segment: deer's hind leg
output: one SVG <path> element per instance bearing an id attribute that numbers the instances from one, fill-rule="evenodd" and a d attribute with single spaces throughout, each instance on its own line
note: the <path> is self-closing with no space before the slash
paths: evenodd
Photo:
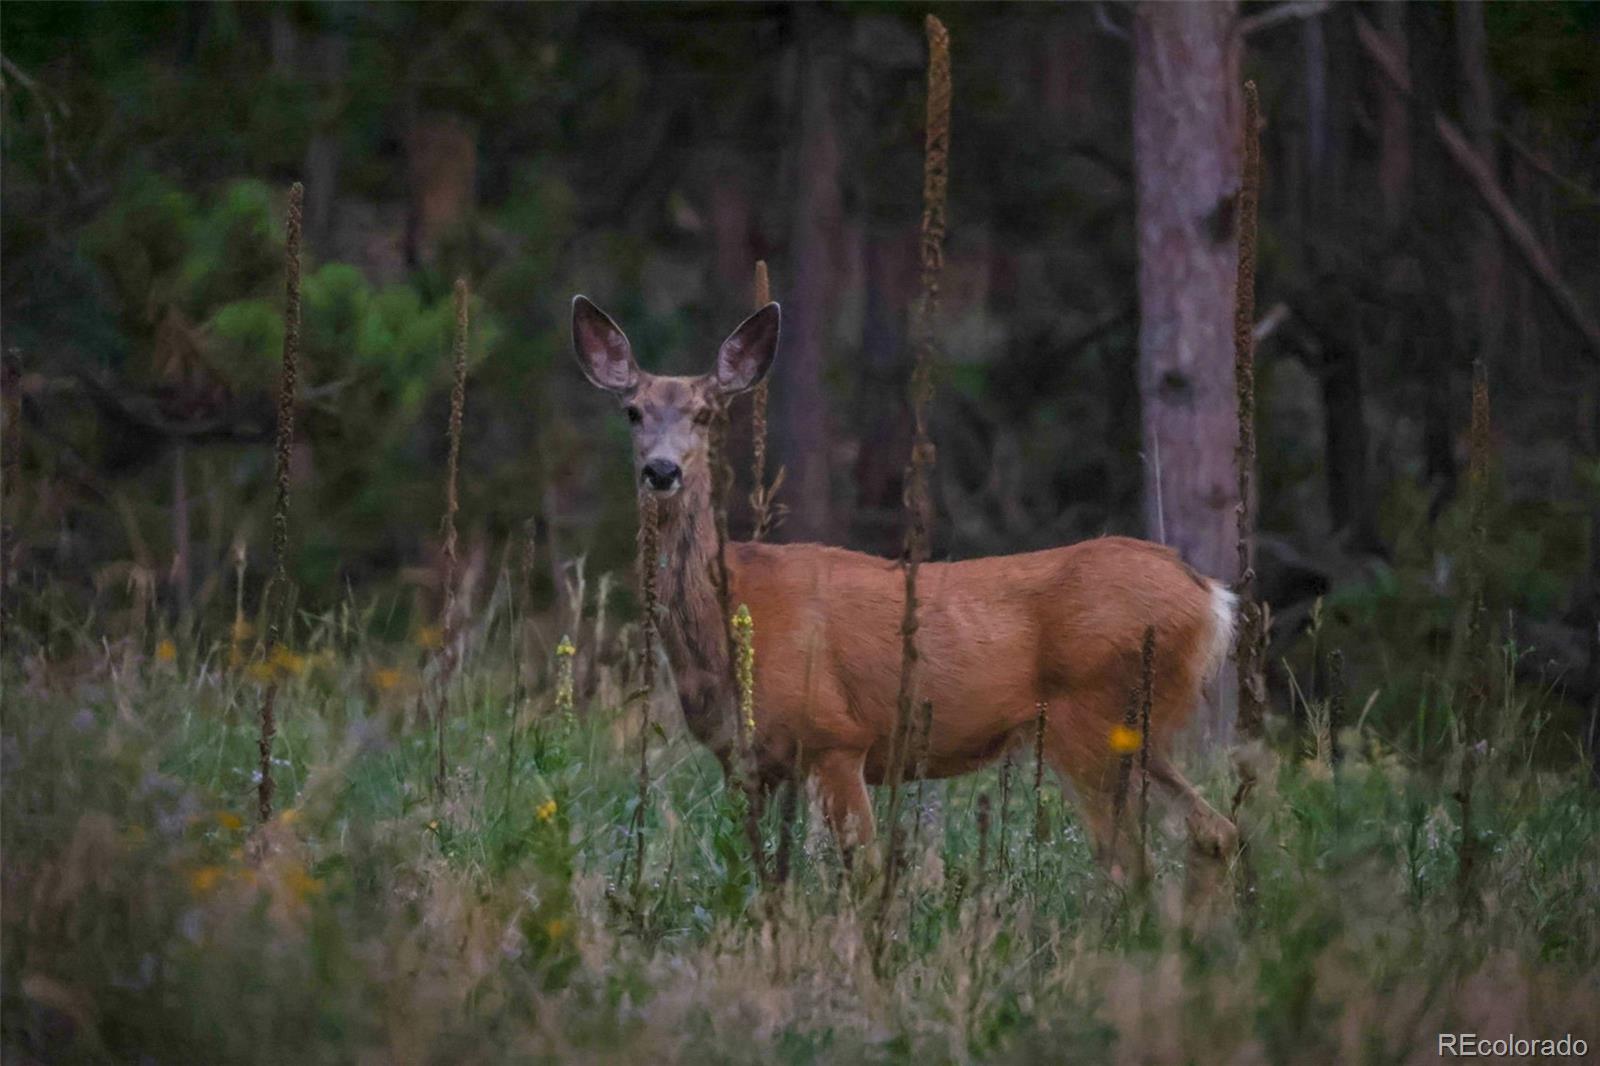
<path id="1" fill-rule="evenodd" d="M 871 843 L 875 834 L 874 818 L 864 779 L 865 750 L 834 749 L 820 753 L 809 759 L 808 775 L 818 791 L 826 821 L 847 861 L 857 847 Z"/>
<path id="2" fill-rule="evenodd" d="M 1059 775 L 1069 781 L 1093 843 L 1096 859 L 1106 866 L 1114 882 L 1124 884 L 1148 868 L 1136 821 L 1137 781 L 1122 781 L 1120 758 L 1110 748 L 1110 730 L 1121 721 L 1122 709 L 1110 700 L 1076 695 L 1071 699 L 1053 699 L 1045 725 L 1043 757 Z"/>
<path id="3" fill-rule="evenodd" d="M 1177 769 L 1165 755 L 1151 752 L 1150 765 L 1151 776 L 1177 796 L 1185 809 L 1185 820 L 1192 850 L 1198 856 L 1226 864 L 1233 860 L 1239 849 L 1239 837 L 1236 825 L 1208 803 Z"/>

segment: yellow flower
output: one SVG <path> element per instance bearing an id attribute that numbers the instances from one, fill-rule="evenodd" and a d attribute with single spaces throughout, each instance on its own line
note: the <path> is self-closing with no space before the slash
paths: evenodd
<path id="1" fill-rule="evenodd" d="M 418 646 L 430 650 L 439 648 L 442 644 L 442 633 L 438 627 L 430 626 L 423 626 L 418 630 L 415 641 Z"/>
<path id="2" fill-rule="evenodd" d="M 320 880 L 311 876 L 303 869 L 297 866 L 291 868 L 284 876 L 284 884 L 298 901 L 302 901 L 321 892 L 323 886 Z"/>
<path id="3" fill-rule="evenodd" d="M 286 647 L 278 646 L 273 649 L 270 658 L 271 666 L 285 677 L 299 676 L 305 672 L 307 665 L 306 657 Z"/>
<path id="4" fill-rule="evenodd" d="M 438 820 L 434 819 L 429 821 L 426 828 L 430 831 L 437 832 L 440 824 Z"/>
<path id="5" fill-rule="evenodd" d="M 755 728 L 754 699 L 754 664 L 755 658 L 753 617 L 746 604 L 740 604 L 731 622 L 738 647 L 736 666 L 737 678 L 739 686 L 741 718 L 747 733 L 753 735 Z"/>
<path id="6" fill-rule="evenodd" d="M 1109 735 L 1109 742 L 1112 751 L 1120 755 L 1126 755 L 1134 753 L 1140 750 L 1142 743 L 1142 736 L 1139 731 L 1124 725 L 1117 725 L 1112 728 Z"/>
<path id="7" fill-rule="evenodd" d="M 197 868 L 189 874 L 188 881 L 191 893 L 198 896 L 210 893 L 221 881 L 226 874 L 221 866 L 209 865 Z"/>
<path id="8" fill-rule="evenodd" d="M 559 940 L 565 936 L 567 932 L 567 924 L 563 919 L 555 918 L 550 920 L 546 923 L 544 928 L 547 936 L 553 940 Z"/>
<path id="9" fill-rule="evenodd" d="M 165 664 L 173 663 L 177 655 L 177 650 L 174 641 L 169 638 L 163 638 L 157 645 L 155 649 L 155 657 L 158 662 Z"/>
<path id="10" fill-rule="evenodd" d="M 220 826 L 228 830 L 239 830 L 242 826 L 242 819 L 237 814 L 227 811 L 220 811 L 215 814 L 215 819 Z"/>
<path id="11" fill-rule="evenodd" d="M 557 802 L 553 799 L 549 799 L 538 807 L 535 812 L 537 819 L 542 822 L 547 822 L 551 820 L 557 812 L 558 808 Z"/>
<path id="12" fill-rule="evenodd" d="M 392 691 L 402 684 L 403 676 L 400 670 L 386 667 L 374 669 L 370 675 L 370 680 L 374 688 L 382 692 Z"/>
<path id="13" fill-rule="evenodd" d="M 555 705 L 558 712 L 569 715 L 573 713 L 575 704 L 574 660 L 576 649 L 569 636 L 563 636 L 556 650 L 558 660 Z"/>

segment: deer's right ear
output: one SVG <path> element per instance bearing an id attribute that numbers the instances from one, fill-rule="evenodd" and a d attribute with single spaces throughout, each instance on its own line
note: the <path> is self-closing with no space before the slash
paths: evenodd
<path id="1" fill-rule="evenodd" d="M 579 363 L 588 379 L 599 388 L 618 393 L 630 391 L 638 383 L 640 372 L 632 356 L 630 344 L 620 328 L 601 310 L 583 295 L 576 295 L 572 304 L 572 324 L 574 347 Z"/>

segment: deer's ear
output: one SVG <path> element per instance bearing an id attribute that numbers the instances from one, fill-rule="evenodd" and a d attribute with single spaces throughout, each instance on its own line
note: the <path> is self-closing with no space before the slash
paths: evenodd
<path id="1" fill-rule="evenodd" d="M 574 348 L 580 365 L 588 379 L 597 387 L 614 392 L 627 392 L 638 383 L 640 372 L 631 354 L 631 346 L 620 328 L 601 310 L 583 295 L 576 295 L 572 305 L 572 325 Z"/>
<path id="2" fill-rule="evenodd" d="M 776 355 L 780 335 L 781 315 L 779 304 L 773 302 L 760 309 L 740 324 L 722 344 L 711 376 L 717 388 L 728 395 L 743 392 L 757 385 L 768 373 Z"/>

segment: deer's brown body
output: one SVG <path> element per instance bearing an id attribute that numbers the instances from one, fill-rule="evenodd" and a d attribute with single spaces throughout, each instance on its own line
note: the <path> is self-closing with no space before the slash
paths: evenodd
<path id="1" fill-rule="evenodd" d="M 925 758 L 907 761 L 908 776 L 920 761 L 928 777 L 950 777 L 977 770 L 1035 732 L 1038 703 L 1045 703 L 1044 758 L 1073 785 L 1098 847 L 1116 869 L 1127 859 L 1109 852 L 1118 840 L 1129 847 L 1136 834 L 1113 829 L 1119 758 L 1111 742 L 1139 679 L 1139 651 L 1146 626 L 1156 629 L 1150 747 L 1152 775 L 1187 803 L 1191 834 L 1204 851 L 1226 855 L 1234 846 L 1234 828 L 1193 792 L 1164 754 L 1199 699 L 1202 683 L 1226 654 L 1233 626 L 1233 596 L 1217 582 L 1196 573 L 1166 548 L 1139 540 L 1108 537 L 1051 550 L 959 562 L 923 564 L 919 578 L 917 699 L 933 706 Z M 769 785 L 796 774 L 814 784 L 833 830 L 845 846 L 870 841 L 874 831 L 866 787 L 887 779 L 898 713 L 904 578 L 897 562 L 826 546 L 732 543 L 726 546 L 730 608 L 745 604 L 754 619 L 756 670 L 754 749 L 761 781 Z M 714 582 L 717 547 L 703 428 L 723 395 L 754 385 L 770 364 L 777 342 L 777 305 L 759 311 L 725 342 L 713 373 L 703 378 L 658 377 L 638 371 L 621 330 L 580 297 L 573 320 L 580 358 L 592 381 L 623 396 L 632 423 L 640 477 L 660 513 L 659 625 L 689 729 L 728 764 L 738 729 L 722 606 Z"/>

